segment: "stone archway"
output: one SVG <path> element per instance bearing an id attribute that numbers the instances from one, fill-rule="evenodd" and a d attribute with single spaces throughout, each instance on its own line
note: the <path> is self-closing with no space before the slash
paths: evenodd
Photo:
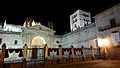
<path id="1" fill-rule="evenodd" d="M 33 38 L 32 43 L 32 57 L 31 55 L 32 59 L 38 59 L 38 55 L 39 57 L 42 53 L 43 56 L 43 52 L 41 51 L 44 51 L 43 47 L 44 47 L 46 43 L 44 39 L 45 38 L 39 37 L 41 36 L 37 36 Z"/>
<path id="2" fill-rule="evenodd" d="M 32 46 L 33 48 L 38 47 L 42 47 L 43 48 L 46 43 L 44 39 L 45 38 L 39 37 L 41 36 L 37 36 L 33 38 L 32 41 Z"/>

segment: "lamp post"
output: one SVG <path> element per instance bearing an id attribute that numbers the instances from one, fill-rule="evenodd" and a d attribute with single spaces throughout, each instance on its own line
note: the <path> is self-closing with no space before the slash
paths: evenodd
<path id="1" fill-rule="evenodd" d="M 101 49 L 101 57 L 106 59 L 107 57 L 107 47 L 109 43 L 108 39 L 106 38 L 102 38 L 104 39 L 98 39 L 98 44 Z"/>

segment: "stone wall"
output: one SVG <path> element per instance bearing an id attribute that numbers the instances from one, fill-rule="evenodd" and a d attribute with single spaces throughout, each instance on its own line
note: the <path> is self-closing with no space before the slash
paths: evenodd
<path id="1" fill-rule="evenodd" d="M 72 44 L 75 48 L 80 48 L 83 44 L 83 46 L 88 48 L 88 47 L 92 46 L 91 45 L 95 47 L 96 45 L 95 40 L 97 37 L 97 32 L 96 28 L 95 23 L 93 23 L 89 25 L 85 27 L 84 27 L 79 30 L 72 32 L 69 33 L 62 36 L 62 43 L 63 47 L 69 48 Z"/>
<path id="2" fill-rule="evenodd" d="M 98 29 L 99 30 L 107 29 L 111 27 L 110 22 L 111 19 L 115 19 L 115 21 L 118 27 L 119 24 L 120 26 L 120 4 L 117 5 L 112 7 L 113 8 L 107 9 L 107 10 L 100 13 L 94 16 L 93 18 L 95 18 L 95 22 Z"/>
<path id="3" fill-rule="evenodd" d="M 1 45 L 4 43 L 6 43 L 7 47 L 7 49 L 10 48 L 23 48 L 22 44 L 23 46 L 23 38 L 21 34 L 22 33 L 11 33 L 5 32 L 0 34 L 0 38 L 2 38 L 2 41 Z M 17 44 L 15 44 L 15 39 L 17 42 Z"/>

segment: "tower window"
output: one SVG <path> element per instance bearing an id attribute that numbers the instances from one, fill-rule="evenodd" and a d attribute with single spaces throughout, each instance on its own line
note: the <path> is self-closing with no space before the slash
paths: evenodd
<path id="1" fill-rule="evenodd" d="M 72 16 L 72 20 L 73 19 L 77 17 L 77 14 L 76 14 Z"/>
<path id="2" fill-rule="evenodd" d="M 14 44 L 18 44 L 16 43 L 19 41 L 15 40 Z"/>

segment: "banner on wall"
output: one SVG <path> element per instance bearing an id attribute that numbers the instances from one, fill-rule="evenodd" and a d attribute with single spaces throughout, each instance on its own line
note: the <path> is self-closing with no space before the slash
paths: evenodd
<path id="1" fill-rule="evenodd" d="M 113 45 L 117 46 L 119 44 L 120 40 L 119 32 L 112 32 L 111 35 Z"/>

